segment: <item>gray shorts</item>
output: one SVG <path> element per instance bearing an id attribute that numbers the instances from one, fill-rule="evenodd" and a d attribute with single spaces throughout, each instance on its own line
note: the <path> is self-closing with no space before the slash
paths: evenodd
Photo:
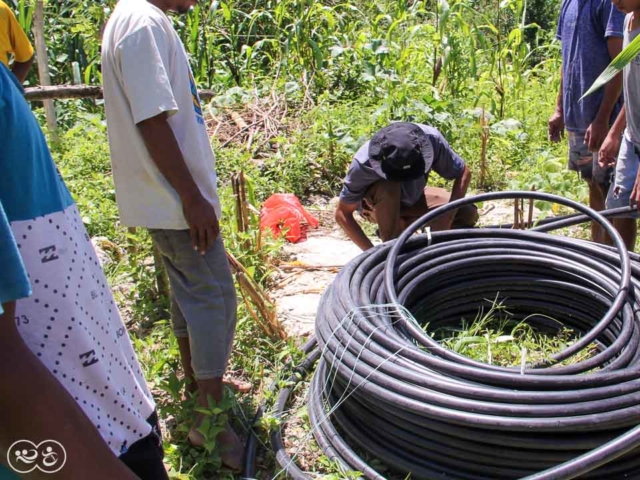
<path id="1" fill-rule="evenodd" d="M 176 337 L 189 337 L 193 368 L 197 380 L 204 380 L 223 376 L 231 350 L 236 323 L 237 298 L 232 276 L 222 240 L 220 235 L 204 256 L 193 250 L 189 230 L 149 229 L 152 239 L 161 255 L 168 274 L 171 288 L 171 313 L 173 328 Z"/>
<path id="2" fill-rule="evenodd" d="M 585 132 L 568 132 L 569 147 L 568 166 L 569 170 L 578 172 L 579 176 L 588 182 L 592 181 L 599 184 L 608 186 L 612 172 L 612 168 L 603 169 L 598 162 L 598 153 L 593 153 L 589 151 L 588 146 L 584 141 Z"/>
<path id="3" fill-rule="evenodd" d="M 640 159 L 637 147 L 623 135 L 616 164 L 615 171 L 614 180 L 609 190 L 606 201 L 606 209 L 630 206 L 630 197 L 636 181 Z M 625 218 L 639 218 L 639 214 L 628 214 Z"/>

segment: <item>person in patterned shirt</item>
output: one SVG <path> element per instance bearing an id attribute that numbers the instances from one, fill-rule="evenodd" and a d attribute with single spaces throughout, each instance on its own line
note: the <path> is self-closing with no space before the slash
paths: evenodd
<path id="1" fill-rule="evenodd" d="M 21 86 L 5 65 L 0 65 L 0 248 L 0 410 L 0 461 L 14 471 L 24 473 L 35 467 L 46 473 L 51 473 L 51 446 L 38 450 L 43 445 L 61 445 L 67 458 L 55 460 L 64 478 L 163 480 L 168 478 L 162 459 L 163 452 L 155 406 L 129 338 L 94 250 L 71 195 L 56 170 L 40 127 L 24 98 Z M 0 464 L 0 477 L 7 478 L 7 471 Z M 21 447 L 32 444 L 34 449 Z"/>

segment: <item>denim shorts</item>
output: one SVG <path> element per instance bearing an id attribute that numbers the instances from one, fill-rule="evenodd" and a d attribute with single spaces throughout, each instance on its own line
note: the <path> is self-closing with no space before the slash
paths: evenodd
<path id="1" fill-rule="evenodd" d="M 193 369 L 197 380 L 205 380 L 223 376 L 232 347 L 236 323 L 237 295 L 222 239 L 218 237 L 211 248 L 203 255 L 193 249 L 189 230 L 149 229 L 152 239 L 161 255 L 168 274 L 171 290 L 171 314 L 174 333 L 177 337 L 188 337 L 191 351 Z"/>
<path id="2" fill-rule="evenodd" d="M 616 164 L 614 179 L 607 196 L 606 203 L 606 209 L 630 206 L 630 197 L 636 181 L 640 158 L 638 148 L 624 136 L 623 136 Z M 627 218 L 640 218 L 638 213 L 625 216 Z"/>
<path id="3" fill-rule="evenodd" d="M 607 185 L 610 181 L 612 170 L 611 168 L 603 169 L 598 162 L 598 153 L 593 153 L 589 151 L 588 146 L 584 140 L 585 132 L 568 132 L 569 147 L 568 166 L 569 170 L 578 172 L 579 176 L 586 181 Z"/>

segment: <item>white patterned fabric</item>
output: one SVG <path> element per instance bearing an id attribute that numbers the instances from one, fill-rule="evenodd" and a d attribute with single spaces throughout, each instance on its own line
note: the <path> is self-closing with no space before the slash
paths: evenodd
<path id="1" fill-rule="evenodd" d="M 94 250 L 74 204 L 62 212 L 56 212 L 30 220 L 12 222 L 11 227 L 32 286 L 32 295 L 17 302 L 16 321 L 21 335 L 31 350 L 65 387 L 96 426 L 116 456 L 125 453 L 130 445 L 151 433 L 151 427 L 146 420 L 154 410 L 154 404 L 145 382 L 129 338 Z"/>

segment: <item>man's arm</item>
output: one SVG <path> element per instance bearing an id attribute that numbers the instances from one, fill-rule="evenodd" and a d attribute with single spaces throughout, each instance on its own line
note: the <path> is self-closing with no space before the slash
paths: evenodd
<path id="1" fill-rule="evenodd" d="M 357 210 L 359 203 L 347 203 L 340 200 L 335 212 L 335 219 L 351 240 L 360 248 L 364 251 L 373 247 L 373 243 L 371 241 L 366 235 L 354 217 L 353 213 Z"/>
<path id="2" fill-rule="evenodd" d="M 564 126 L 563 105 L 563 79 L 562 68 L 560 74 L 559 90 L 554 111 L 548 122 L 548 137 L 551 142 L 559 142 L 564 134 L 565 124 Z"/>
<path id="3" fill-rule="evenodd" d="M 2 304 L 5 313 L 0 314 L 0 426 L 0 460 L 5 463 L 7 450 L 16 440 L 29 440 L 35 443 L 50 439 L 58 441 L 65 449 L 67 457 L 64 467 L 57 474 L 44 474 L 36 470 L 27 478 L 52 479 L 115 479 L 132 480 L 138 478 L 111 451 L 97 430 L 72 397 L 26 346 L 16 328 L 14 318 L 15 302 Z"/>
<path id="4" fill-rule="evenodd" d="M 179 195 L 182 203 L 185 218 L 190 228 L 190 232 L 194 249 L 203 254 L 208 250 L 219 235 L 219 225 L 217 216 L 213 207 L 202 195 L 185 162 L 177 141 L 171 128 L 167 121 L 169 115 L 165 112 L 137 124 L 149 153 L 154 162 L 162 174 Z"/>
<path id="5" fill-rule="evenodd" d="M 591 152 L 597 152 L 600 148 L 606 137 L 609 130 L 611 116 L 622 89 L 622 73 L 620 73 L 605 85 L 603 98 L 595 118 L 587 130 L 585 136 L 585 140 Z M 619 37 L 609 37 L 607 40 L 607 46 L 610 58 L 614 59 L 622 50 L 623 39 Z"/>
<path id="6" fill-rule="evenodd" d="M 34 61 L 34 55 L 30 59 L 25 62 L 14 61 L 12 67 L 12 72 L 16 77 L 22 85 L 25 81 L 27 76 Z"/>
<path id="7" fill-rule="evenodd" d="M 455 179 L 451 192 L 450 202 L 459 199 L 464 198 L 469 187 L 472 175 L 470 170 L 466 164 L 461 176 Z"/>
<path id="8" fill-rule="evenodd" d="M 9 37 L 11 40 L 11 45 L 14 61 L 11 70 L 21 84 L 25 81 L 34 60 L 34 50 L 26 34 L 12 12 L 9 8 L 8 13 L 8 24 L 5 25 L 8 31 Z"/>
<path id="9" fill-rule="evenodd" d="M 638 211 L 640 211 L 640 168 L 636 176 L 635 182 L 630 197 L 630 206 L 635 206 Z"/>

